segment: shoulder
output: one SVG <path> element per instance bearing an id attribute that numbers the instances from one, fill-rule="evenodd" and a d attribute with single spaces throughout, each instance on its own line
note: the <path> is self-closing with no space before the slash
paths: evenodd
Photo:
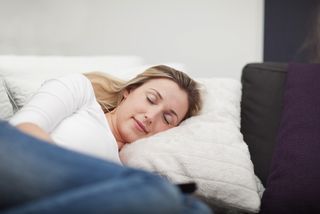
<path id="1" fill-rule="evenodd" d="M 62 76 L 50 79 L 45 81 L 44 84 L 50 82 L 55 81 L 60 82 L 67 85 L 77 85 L 82 86 L 91 85 L 91 83 L 89 79 L 84 75 L 80 73 L 72 73 L 70 74 L 69 74 Z"/>
<path id="2" fill-rule="evenodd" d="M 43 82 L 42 87 L 43 88 L 47 88 L 59 90 L 66 90 L 75 93 L 81 93 L 81 94 L 85 92 L 92 91 L 93 89 L 92 85 L 89 79 L 84 75 L 80 73 L 71 73 L 73 74 L 69 74 L 62 76 L 50 79 L 47 80 Z"/>
<path id="3" fill-rule="evenodd" d="M 80 73 L 73 73 L 50 79 L 44 82 L 40 90 L 40 91 L 49 93 L 56 96 L 62 98 L 64 96 L 65 100 L 69 100 L 73 102 L 80 102 L 83 104 L 91 101 L 95 98 L 93 87 L 89 79 L 84 75 Z"/>

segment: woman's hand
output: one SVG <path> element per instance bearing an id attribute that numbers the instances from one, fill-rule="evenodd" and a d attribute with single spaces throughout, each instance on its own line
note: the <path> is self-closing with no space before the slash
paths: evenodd
<path id="1" fill-rule="evenodd" d="M 53 143 L 53 141 L 50 136 L 50 135 L 37 125 L 36 124 L 25 122 L 27 123 L 22 123 L 17 125 L 16 127 L 20 130 L 27 134 L 31 135 L 37 138 L 48 142 Z"/>

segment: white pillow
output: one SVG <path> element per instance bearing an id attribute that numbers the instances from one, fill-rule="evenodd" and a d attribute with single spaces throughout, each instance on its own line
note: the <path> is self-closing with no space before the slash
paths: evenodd
<path id="1" fill-rule="evenodd" d="M 5 80 L 9 90 L 15 100 L 15 102 L 20 109 L 30 97 L 40 86 L 44 80 L 64 75 L 70 73 L 81 73 L 93 71 L 103 71 L 116 76 L 124 70 L 143 65 L 143 58 L 136 56 L 26 56 L 4 55 L 0 57 L 0 74 Z"/>
<path id="2" fill-rule="evenodd" d="M 120 155 L 125 164 L 131 166 L 155 172 L 164 176 L 174 183 L 178 183 L 191 181 L 195 181 L 198 185 L 197 195 L 207 201 L 210 205 L 250 212 L 259 212 L 260 200 L 259 191 L 250 156 L 247 145 L 243 140 L 243 136 L 240 132 L 240 113 L 241 83 L 235 79 L 208 78 L 206 79 L 198 79 L 205 87 L 203 91 L 204 97 L 204 107 L 202 112 L 199 116 L 193 117 L 185 121 L 179 126 L 169 130 L 150 137 L 139 140 L 124 147 L 121 151 Z"/>

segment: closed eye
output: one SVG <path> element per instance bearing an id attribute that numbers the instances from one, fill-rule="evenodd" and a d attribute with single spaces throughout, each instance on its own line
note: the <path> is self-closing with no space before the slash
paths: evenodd
<path id="1" fill-rule="evenodd" d="M 155 104 L 154 103 L 149 97 L 146 97 L 147 101 L 151 104 Z"/>
<path id="2" fill-rule="evenodd" d="M 169 125 L 175 125 L 173 123 L 173 119 L 172 115 L 168 114 L 169 113 L 164 113 L 163 116 L 165 122 Z"/>
<path id="3" fill-rule="evenodd" d="M 150 94 L 146 96 L 147 101 L 151 104 L 153 105 L 156 104 L 156 99 L 157 99 L 154 95 Z"/>

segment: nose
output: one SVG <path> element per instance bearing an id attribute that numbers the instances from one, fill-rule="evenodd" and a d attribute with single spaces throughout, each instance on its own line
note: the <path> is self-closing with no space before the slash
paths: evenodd
<path id="1" fill-rule="evenodd" d="M 145 120 L 148 125 L 149 125 L 153 122 L 152 121 L 145 113 L 144 118 Z"/>

